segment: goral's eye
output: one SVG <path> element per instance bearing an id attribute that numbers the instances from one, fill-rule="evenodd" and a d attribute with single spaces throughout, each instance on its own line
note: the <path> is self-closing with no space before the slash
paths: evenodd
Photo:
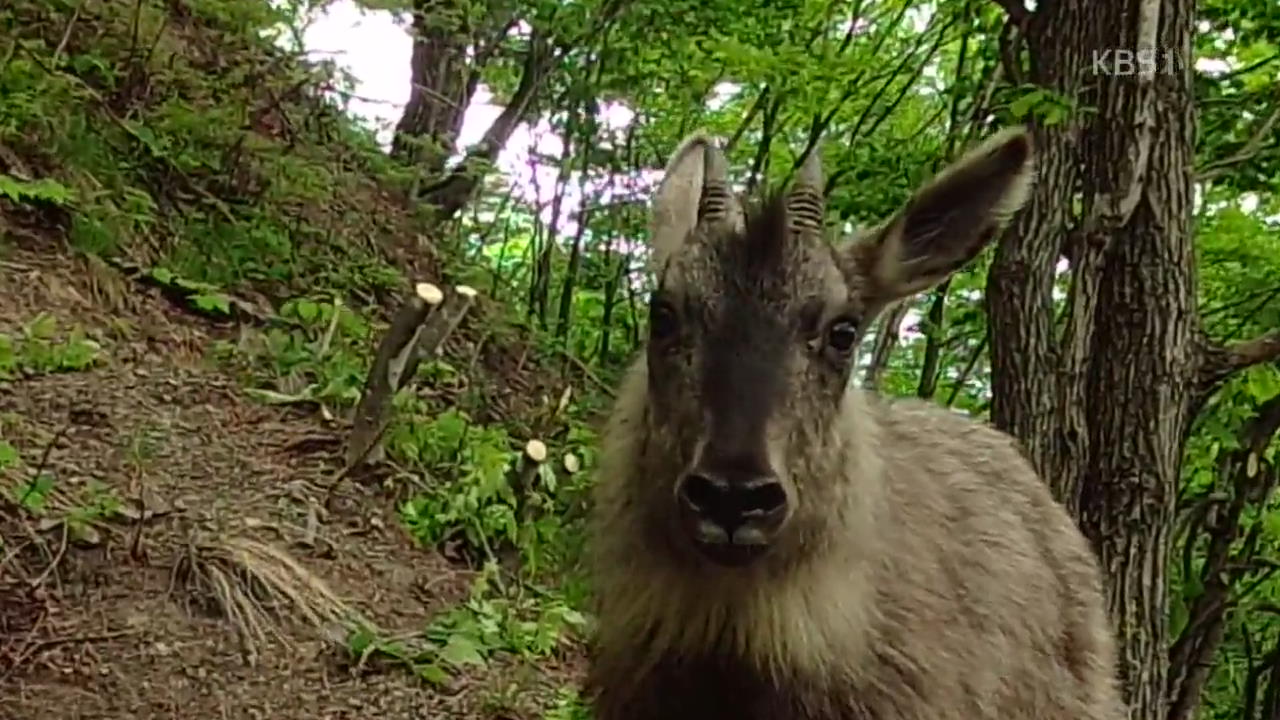
<path id="1" fill-rule="evenodd" d="M 663 340 L 674 334 L 677 328 L 678 319 L 674 308 L 667 302 L 659 300 L 654 302 L 650 309 L 649 330 L 651 338 L 655 340 Z"/>
<path id="2" fill-rule="evenodd" d="M 844 354 L 852 350 L 858 338 L 859 326 L 854 320 L 847 318 L 842 318 L 834 321 L 828 326 L 826 341 L 828 346 L 837 353 Z"/>

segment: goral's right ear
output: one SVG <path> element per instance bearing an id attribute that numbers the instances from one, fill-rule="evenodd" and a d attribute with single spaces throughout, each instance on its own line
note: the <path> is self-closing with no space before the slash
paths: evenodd
<path id="1" fill-rule="evenodd" d="M 849 271 L 859 276 L 865 305 L 879 308 L 935 285 L 973 260 L 993 238 L 998 230 L 1027 200 L 1034 177 L 1034 155 L 1031 134 L 1023 127 L 1004 130 L 980 145 L 914 194 L 907 204 L 882 225 L 862 235 L 842 251 Z"/>
<path id="2" fill-rule="evenodd" d="M 728 189 L 726 159 L 713 138 L 702 130 L 685 137 L 670 159 L 653 200 L 650 230 L 651 254 L 651 269 L 656 273 L 662 269 L 669 257 L 691 237 L 700 220 L 728 220 L 741 225 L 741 208 Z"/>

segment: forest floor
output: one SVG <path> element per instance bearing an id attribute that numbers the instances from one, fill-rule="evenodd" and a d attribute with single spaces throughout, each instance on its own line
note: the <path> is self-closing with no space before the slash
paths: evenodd
<path id="1" fill-rule="evenodd" d="M 211 342 L 236 335 L 237 328 L 216 327 L 178 309 L 157 293 L 55 252 L 28 247 L 0 258 L 0 333 L 20 338 L 42 314 L 61 329 L 79 327 L 100 346 L 101 361 L 79 369 L 73 350 L 64 363 L 45 357 L 54 370 L 0 383 L 0 437 L 21 454 L 0 465 L 1 492 L 27 487 L 19 502 L 44 506 L 41 514 L 0 513 L 6 545 L 0 544 L 0 719 L 46 718 L 539 718 L 559 691 L 575 684 L 582 659 L 574 652 L 532 663 L 501 654 L 436 688 L 397 665 L 354 662 L 337 619 L 353 608 L 388 636 L 419 634 L 434 611 L 465 599 L 475 573 L 415 544 L 397 518 L 394 500 L 377 488 L 346 481 L 328 498 L 328 481 L 340 467 L 341 435 L 317 413 L 260 404 L 246 395 L 236 379 L 207 358 Z M 266 612 L 275 606 L 293 607 L 292 617 Z M 29 483 L 39 477 L 54 479 L 52 487 Z"/>

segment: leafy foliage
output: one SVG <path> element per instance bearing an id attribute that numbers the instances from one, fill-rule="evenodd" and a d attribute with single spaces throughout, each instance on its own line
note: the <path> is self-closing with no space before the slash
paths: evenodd
<path id="1" fill-rule="evenodd" d="M 52 315 L 41 314 L 28 323 L 18 338 L 0 333 L 0 380 L 45 373 L 82 370 L 101 360 L 99 343 L 87 337 L 82 329 L 72 328 L 65 339 L 58 338 L 57 320 Z"/>

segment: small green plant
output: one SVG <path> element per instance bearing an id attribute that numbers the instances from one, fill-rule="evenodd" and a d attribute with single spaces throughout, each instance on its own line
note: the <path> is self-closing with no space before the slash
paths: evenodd
<path id="1" fill-rule="evenodd" d="M 412 533 L 424 544 L 433 545 L 460 534 L 468 547 L 477 548 L 486 559 L 494 558 L 502 546 L 518 549 L 526 576 L 533 577 L 545 570 L 555 570 L 577 555 L 578 530 L 573 510 L 582 504 L 594 459 L 594 434 L 588 427 L 571 422 L 564 440 L 520 489 L 512 486 L 520 459 L 519 444 L 504 427 L 475 424 L 465 412 L 455 407 L 430 418 L 420 403 L 405 401 L 398 409 L 398 421 L 392 424 L 386 443 L 391 456 L 411 468 L 420 468 L 434 480 L 426 491 L 401 505 L 401 517 Z M 567 472 L 562 461 L 566 455 L 572 456 L 577 472 Z"/>
<path id="2" fill-rule="evenodd" d="M 0 198 L 7 198 L 17 203 L 42 203 L 63 206 L 70 204 L 74 199 L 74 191 L 56 180 L 46 178 L 30 181 L 24 181 L 4 173 L 0 173 Z"/>
<path id="3" fill-rule="evenodd" d="M 544 712 L 541 720 L 591 720 L 591 713 L 577 688 L 570 686 L 558 688 L 556 696 L 551 707 Z"/>
<path id="4" fill-rule="evenodd" d="M 5 440 L 0 439 L 0 471 L 4 471 L 19 464 L 20 460 L 18 452 L 14 446 Z"/>
<path id="5" fill-rule="evenodd" d="M 8 493 L 13 503 L 35 517 L 44 513 L 49 496 L 53 489 L 53 480 L 51 476 L 42 473 L 33 478 L 17 482 L 8 488 Z M 7 476 L 11 473 L 17 473 L 25 469 L 19 452 L 13 445 L 0 439 L 0 472 Z"/>
<path id="6" fill-rule="evenodd" d="M 468 600 L 438 616 L 427 629 L 427 637 L 438 642 L 459 643 L 463 648 L 471 647 L 484 657 L 496 651 L 512 652 L 527 660 L 547 656 L 554 653 L 569 633 L 582 631 L 588 626 L 586 617 L 553 593 L 530 593 L 522 586 L 507 586 L 500 582 L 497 564 L 487 564 L 474 583 Z"/>
<path id="7" fill-rule="evenodd" d="M 296 297 L 282 304 L 278 315 L 289 325 L 285 327 L 271 327 L 261 332 L 246 333 L 247 340 L 236 346 L 220 345 L 219 354 L 224 361 L 239 359 L 249 368 L 253 388 L 248 392 L 261 401 L 272 405 L 312 401 L 342 407 L 352 406 L 359 398 L 364 382 L 366 348 L 371 332 L 369 325 L 360 315 L 338 300 L 324 301 L 311 297 Z"/>
<path id="8" fill-rule="evenodd" d="M 183 295 L 192 307 L 203 313 L 230 317 L 232 311 L 230 298 L 211 283 L 196 281 L 182 277 L 170 270 L 162 267 L 150 268 L 147 274 L 152 281 Z"/>
<path id="9" fill-rule="evenodd" d="M 416 421 L 400 422 L 390 431 L 387 446 L 392 455 L 426 468 L 434 477 L 450 478 L 444 485 L 402 505 L 402 516 L 412 532 L 425 544 L 436 544 L 455 529 L 461 529 L 470 545 L 483 549 L 491 557 L 494 545 L 501 542 L 519 543 L 519 529 L 515 512 L 517 500 L 509 479 L 511 469 L 518 456 L 513 449 L 515 443 L 502 427 L 475 426 L 465 413 L 455 408 L 446 411 L 427 422 Z"/>
<path id="10" fill-rule="evenodd" d="M 347 638 L 347 652 L 354 659 L 361 663 L 372 657 L 403 666 L 419 677 L 433 684 L 444 684 L 449 680 L 449 674 L 440 667 L 442 659 L 438 648 L 433 645 L 414 642 L 414 638 L 397 639 L 384 637 L 374 628 L 362 625 L 354 630 Z"/>
<path id="11" fill-rule="evenodd" d="M 101 346 L 95 341 L 87 337 L 79 327 L 72 328 L 65 339 L 58 340 L 58 324 L 56 318 L 46 313 L 41 313 L 23 328 L 19 338 L 0 333 L 0 379 L 10 379 L 18 377 L 60 372 L 84 370 L 102 359 Z"/>
<path id="12" fill-rule="evenodd" d="M 94 526 L 118 516 L 123 505 L 111 487 L 92 479 L 80 491 L 70 491 L 59 486 L 52 474 L 27 467 L 23 462 L 19 451 L 10 443 L 0 440 L 0 472 L 6 477 L 20 474 L 28 476 L 8 484 L 5 494 L 12 504 L 32 517 L 41 519 L 41 529 L 64 526 L 68 537 L 75 541 L 96 542 L 98 535 Z"/>
<path id="13" fill-rule="evenodd" d="M 20 483 L 9 490 L 16 504 L 35 516 L 41 516 L 45 511 L 49 496 L 54 488 L 54 482 L 51 476 L 44 473 L 32 480 Z"/>
<path id="14" fill-rule="evenodd" d="M 526 660 L 549 656 L 559 648 L 569 634 L 582 632 L 589 624 L 586 617 L 552 594 L 525 594 L 504 586 L 499 580 L 499 568 L 492 563 L 485 566 L 473 584 L 468 599 L 436 616 L 423 633 L 424 642 L 416 645 L 405 639 L 394 640 L 382 638 L 368 628 L 358 629 L 348 640 L 348 648 L 352 655 L 362 657 L 376 655 L 405 666 L 428 682 L 439 685 L 447 683 L 452 674 L 465 670 L 469 666 L 484 666 L 495 652 L 508 652 Z"/>
<path id="15" fill-rule="evenodd" d="M 94 526 L 102 522 L 113 519 L 120 515 L 122 503 L 112 488 L 96 480 L 89 482 L 77 502 L 67 507 L 62 519 L 68 529 L 70 537 L 78 541 L 96 542 L 97 534 Z"/>

